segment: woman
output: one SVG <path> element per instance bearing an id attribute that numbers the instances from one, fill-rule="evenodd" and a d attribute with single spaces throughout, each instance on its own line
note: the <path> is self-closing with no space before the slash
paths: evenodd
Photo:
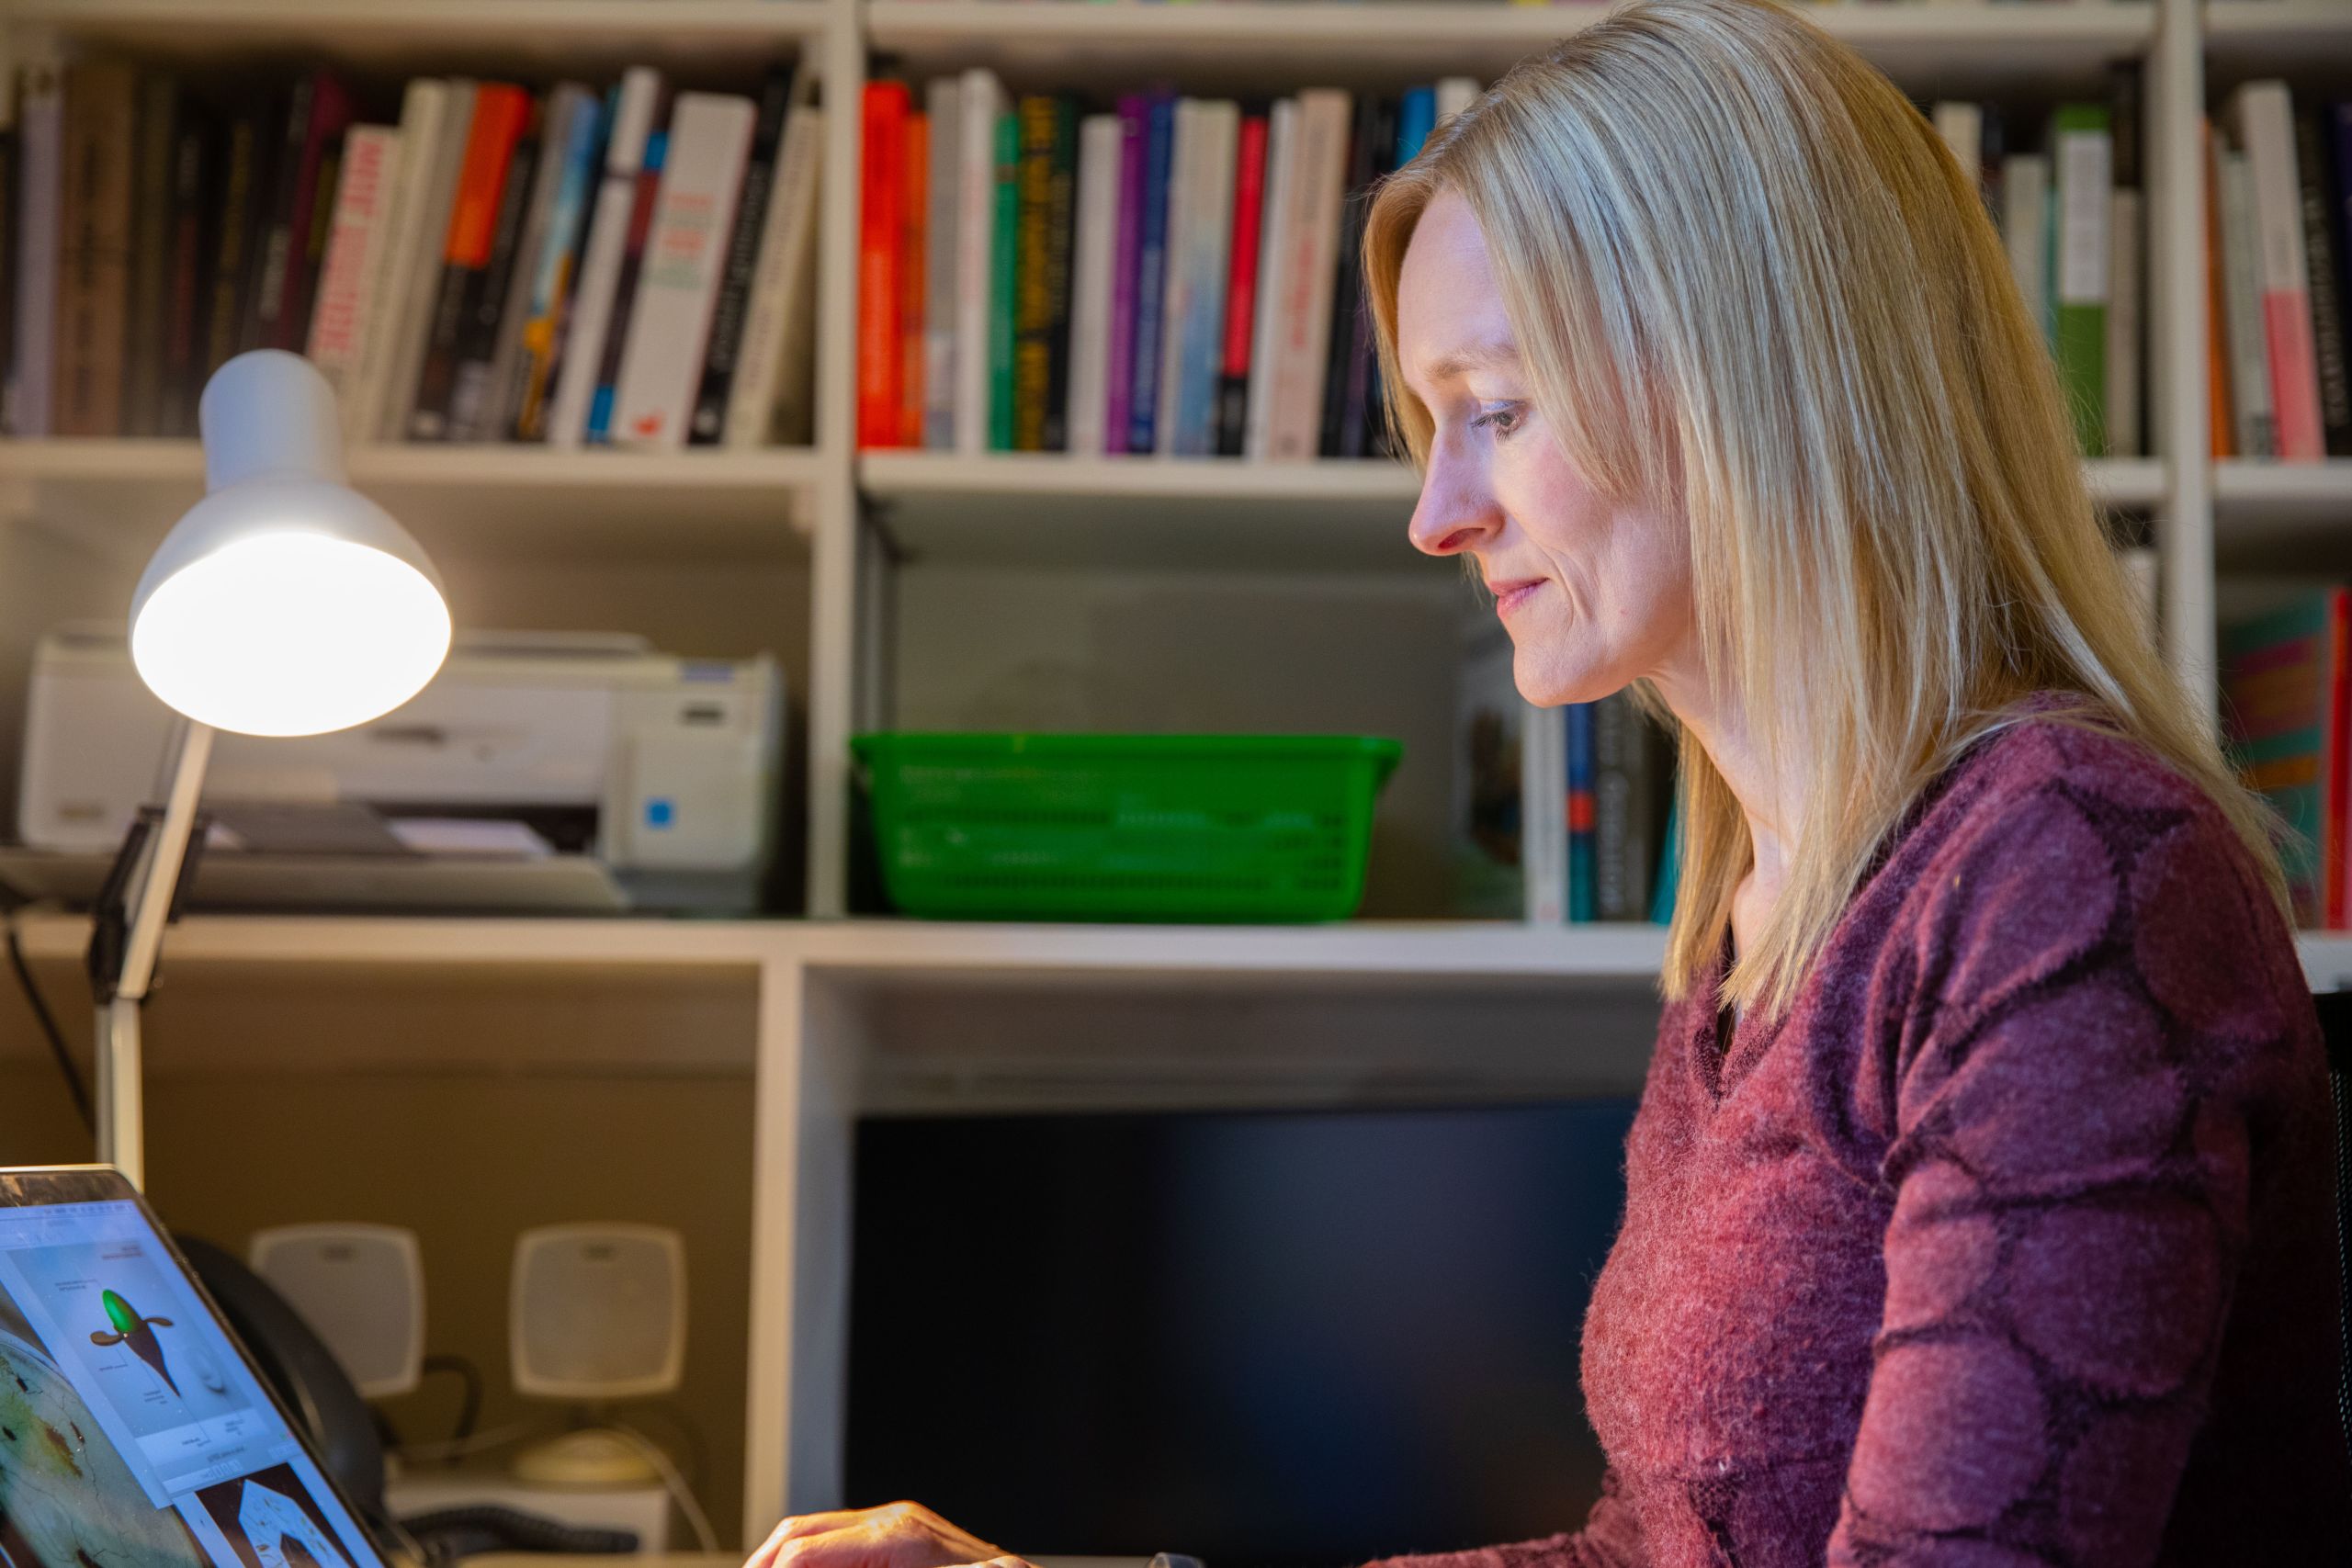
<path id="1" fill-rule="evenodd" d="M 2351 1483 L 2332 1404 L 2338 1359 L 2327 1087 L 2263 821 L 2141 631 L 2084 485 L 2063 391 L 1976 192 L 1910 103 L 1852 52 L 1766 0 L 1642 0 L 1513 71 L 1377 192 L 1363 257 L 1393 418 L 1425 476 L 1412 540 L 1476 565 L 1514 640 L 1519 687 L 1537 704 L 1590 701 L 1636 682 L 1679 726 L 1686 840 L 1658 1041 L 1627 1151 L 1628 1207 L 1585 1325 L 1583 1381 L 1611 1481 L 1580 1533 L 1425 1563 L 1601 1565 L 2319 1563 L 2343 1561 Z M 1000 1554 L 919 1508 L 788 1519 L 755 1563 L 923 1568 Z"/>

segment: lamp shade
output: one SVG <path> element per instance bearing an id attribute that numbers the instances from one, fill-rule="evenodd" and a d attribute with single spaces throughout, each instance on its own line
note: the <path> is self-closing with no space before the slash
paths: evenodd
<path id="1" fill-rule="evenodd" d="M 283 351 L 242 354 L 222 366 L 206 386 L 198 408 L 209 491 L 162 541 L 136 589 L 130 615 L 130 655 L 142 680 L 169 707 L 216 728 L 263 736 L 312 735 L 358 725 L 398 707 L 427 684 L 447 653 L 452 626 L 439 577 L 415 540 L 382 509 L 346 486 L 334 389 L 308 361 Z"/>

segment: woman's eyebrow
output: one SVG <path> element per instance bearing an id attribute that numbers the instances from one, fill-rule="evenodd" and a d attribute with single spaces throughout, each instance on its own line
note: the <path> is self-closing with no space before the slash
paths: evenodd
<path id="1" fill-rule="evenodd" d="M 1446 379 L 1471 369 L 1514 366 L 1519 363 L 1520 355 L 1516 344 L 1509 339 L 1492 339 L 1472 344 L 1448 354 L 1424 367 L 1422 375 L 1430 383 Z"/>

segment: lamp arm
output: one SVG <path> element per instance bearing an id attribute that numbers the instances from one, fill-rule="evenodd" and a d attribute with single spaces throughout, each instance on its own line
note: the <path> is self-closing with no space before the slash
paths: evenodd
<path id="1" fill-rule="evenodd" d="M 96 1095 L 98 1157 L 117 1167 L 135 1187 L 143 1186 L 143 1119 L 140 1010 L 153 986 L 164 930 L 175 910 L 214 733 L 209 726 L 187 720 L 159 828 L 135 823 L 125 847 L 126 863 L 119 863 L 95 913 L 90 956 L 94 993 L 97 999 Z M 130 911 L 127 931 L 121 928 L 126 903 Z"/>

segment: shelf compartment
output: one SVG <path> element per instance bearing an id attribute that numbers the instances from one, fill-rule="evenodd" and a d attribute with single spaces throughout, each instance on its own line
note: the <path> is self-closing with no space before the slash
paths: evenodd
<path id="1" fill-rule="evenodd" d="M 2225 570 L 2273 569 L 2338 570 L 2352 562 L 2352 460 L 2335 459 L 2321 463 L 2287 463 L 2266 460 L 2231 459 L 2216 464 L 2214 477 L 2214 530 L 2217 561 Z"/>
<path id="2" fill-rule="evenodd" d="M 1606 15 L 1604 5 L 1352 4 L 1327 0 L 1183 6 L 1129 0 L 872 0 L 865 11 L 870 43 L 918 76 L 979 63 L 996 68 L 1022 85 L 1097 85 L 1109 61 L 1125 52 L 1137 73 L 1223 84 L 1235 88 L 1295 88 L 1304 69 L 1317 81 L 1351 86 L 1458 73 L 1493 80 L 1516 61 Z M 2075 90 L 2098 81 L 2111 57 L 2143 51 L 2153 36 L 2153 6 L 2085 0 L 2046 6 L 1824 5 L 1814 18 L 1911 87 L 1939 92 Z"/>
<path id="3" fill-rule="evenodd" d="M 662 453 L 499 446 L 382 445 L 355 447 L 348 456 L 351 481 L 411 527 L 432 552 L 453 559 L 606 558 L 778 559 L 803 556 L 820 458 L 807 448 Z M 183 440 L 48 439 L 0 443 L 0 505 L 107 558 L 135 566 L 203 491 L 203 460 L 197 442 Z"/>
<path id="4" fill-rule="evenodd" d="M 2266 75 L 2308 76 L 2313 72 L 2340 72 L 2352 64 L 2352 8 L 2338 0 L 2228 0 L 2204 6 L 2207 68 L 2211 76 L 2229 81 Z"/>

